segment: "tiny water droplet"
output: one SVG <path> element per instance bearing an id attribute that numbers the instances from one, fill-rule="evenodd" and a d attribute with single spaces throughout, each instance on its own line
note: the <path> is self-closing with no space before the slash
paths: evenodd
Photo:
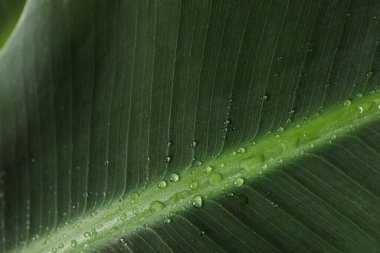
<path id="1" fill-rule="evenodd" d="M 211 184 L 216 184 L 222 181 L 223 179 L 223 175 L 221 173 L 217 172 L 213 172 L 210 176 L 210 178 L 209 179 Z"/>
<path id="2" fill-rule="evenodd" d="M 177 182 L 179 179 L 179 175 L 175 173 L 172 173 L 169 178 L 170 181 L 173 182 Z"/>
<path id="3" fill-rule="evenodd" d="M 173 144 L 173 142 L 172 141 L 168 141 L 167 143 L 167 147 L 171 147 Z"/>
<path id="4" fill-rule="evenodd" d="M 161 180 L 158 184 L 157 186 L 162 189 L 166 187 L 167 186 L 167 182 L 165 180 Z"/>
<path id="5" fill-rule="evenodd" d="M 283 127 L 279 127 L 278 132 L 283 132 L 284 130 L 284 128 Z"/>
<path id="6" fill-rule="evenodd" d="M 196 161 L 195 164 L 197 166 L 201 166 L 202 164 L 202 162 L 200 161 Z"/>
<path id="7" fill-rule="evenodd" d="M 198 180 L 194 180 L 190 185 L 190 188 L 193 189 L 197 189 L 199 186 L 199 181 Z"/>
<path id="8" fill-rule="evenodd" d="M 197 142 L 194 140 L 193 139 L 191 146 L 193 148 L 195 148 L 197 146 Z"/>
<path id="9" fill-rule="evenodd" d="M 276 73 L 272 76 L 275 77 L 279 77 L 279 73 Z"/>
<path id="10" fill-rule="evenodd" d="M 197 197 L 196 195 L 193 199 L 192 203 L 194 207 L 201 208 L 203 204 L 203 201 L 201 196 L 199 194 Z"/>
<path id="11" fill-rule="evenodd" d="M 236 178 L 236 180 L 235 178 L 233 182 L 234 184 L 234 185 L 239 187 L 243 185 L 244 183 L 244 179 L 242 178 Z"/>
<path id="12" fill-rule="evenodd" d="M 279 56 L 278 58 L 277 56 L 277 61 L 281 61 L 283 58 L 283 56 Z"/>
<path id="13" fill-rule="evenodd" d="M 168 224 L 171 223 L 171 219 L 169 218 L 165 218 L 163 222 L 164 224 Z"/>
<path id="14" fill-rule="evenodd" d="M 368 71 L 366 74 L 366 76 L 370 78 L 371 77 L 372 77 L 374 73 L 372 72 L 374 71 Z"/>
<path id="15" fill-rule="evenodd" d="M 209 173 L 214 169 L 210 166 L 206 166 L 204 170 L 205 173 Z"/>
<path id="16" fill-rule="evenodd" d="M 171 159 L 171 158 L 172 157 L 168 156 L 164 158 L 164 162 L 166 163 L 170 163 Z"/>
<path id="17" fill-rule="evenodd" d="M 232 152 L 231 155 L 232 156 L 236 156 L 237 153 L 236 152 Z"/>
<path id="18" fill-rule="evenodd" d="M 344 106 L 350 106 L 351 105 L 351 101 L 347 99 L 348 100 L 346 100 L 343 102 Z"/>
<path id="19" fill-rule="evenodd" d="M 73 247 L 73 248 L 77 246 L 78 244 L 79 243 L 75 240 L 71 240 L 71 247 Z"/>
<path id="20" fill-rule="evenodd" d="M 245 153 L 246 151 L 246 149 L 242 147 L 241 146 L 238 150 L 238 153 Z"/>
<path id="21" fill-rule="evenodd" d="M 135 200 L 139 198 L 139 193 L 138 192 L 134 192 L 131 194 L 131 198 Z"/>
<path id="22" fill-rule="evenodd" d="M 133 207 L 132 210 L 132 212 L 134 215 L 138 215 L 139 213 L 139 209 L 137 207 Z"/>
<path id="23" fill-rule="evenodd" d="M 105 166 L 108 166 L 109 165 L 109 161 L 107 159 L 104 163 Z"/>
<path id="24" fill-rule="evenodd" d="M 267 167 L 268 167 L 266 163 L 265 163 L 260 167 L 263 169 L 267 169 Z"/>
<path id="25" fill-rule="evenodd" d="M 199 231 L 198 235 L 199 234 L 201 236 L 205 235 L 207 233 L 204 231 Z"/>
<path id="26" fill-rule="evenodd" d="M 269 96 L 267 95 L 263 95 L 261 98 L 262 101 L 267 101 L 269 98 Z"/>

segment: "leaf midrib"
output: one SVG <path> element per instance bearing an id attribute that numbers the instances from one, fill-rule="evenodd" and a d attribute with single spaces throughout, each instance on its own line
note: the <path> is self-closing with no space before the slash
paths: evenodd
<path id="1" fill-rule="evenodd" d="M 139 198 L 131 200 L 131 193 L 127 194 L 121 201 L 116 201 L 100 209 L 93 213 L 77 219 L 46 236 L 39 239 L 18 250 L 22 252 L 43 252 L 56 250 L 63 251 L 80 251 L 90 246 L 95 246 L 105 241 L 115 240 L 132 232 L 146 224 L 153 225 L 163 221 L 173 213 L 196 207 L 192 207 L 195 197 L 208 198 L 214 198 L 231 191 L 237 187 L 234 182 L 237 178 L 242 179 L 247 183 L 251 182 L 269 172 L 280 168 L 283 163 L 302 156 L 304 152 L 327 145 L 336 139 L 374 120 L 380 116 L 380 91 L 376 90 L 353 101 L 345 101 L 329 108 L 320 115 L 301 121 L 294 122 L 286 126 L 286 129 L 280 129 L 263 137 L 255 142 L 250 142 L 225 152 L 215 158 L 209 160 L 200 166 L 196 166 L 184 171 L 179 175 L 180 179 L 176 182 L 170 182 L 169 177 L 164 179 L 167 183 L 167 187 L 161 189 L 157 185 L 159 181 L 154 182 L 150 185 L 138 189 Z M 217 173 L 223 174 L 223 180 L 211 184 L 210 180 Z M 153 209 L 150 204 L 155 201 L 160 201 L 165 207 Z M 199 186 L 195 189 L 191 189 L 190 185 L 195 181 L 199 181 Z M 213 169 L 211 173 L 204 172 L 207 165 Z M 75 247 L 71 246 L 73 240 L 78 243 Z M 133 212 L 136 208 L 140 211 L 137 215 Z"/>

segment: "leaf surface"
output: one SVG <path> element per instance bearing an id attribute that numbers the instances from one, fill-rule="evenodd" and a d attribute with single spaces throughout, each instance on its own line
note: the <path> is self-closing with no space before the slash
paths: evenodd
<path id="1" fill-rule="evenodd" d="M 30 1 L 26 5 L 16 31 L 0 54 L 0 165 L 1 173 L 0 230 L 2 251 L 29 252 L 91 251 L 100 252 L 377 252 L 380 247 L 380 179 L 379 76 L 380 3 L 376 1 L 243 1 L 179 1 L 175 0 L 145 1 Z"/>

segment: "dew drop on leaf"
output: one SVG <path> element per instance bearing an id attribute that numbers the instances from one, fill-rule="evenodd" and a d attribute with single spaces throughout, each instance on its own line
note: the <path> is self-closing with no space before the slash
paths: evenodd
<path id="1" fill-rule="evenodd" d="M 139 209 L 137 207 L 133 207 L 132 210 L 132 212 L 134 215 L 138 215 L 139 213 Z"/>
<path id="2" fill-rule="evenodd" d="M 190 185 L 190 188 L 193 189 L 197 189 L 199 186 L 199 181 L 198 180 L 194 180 Z"/>
<path id="3" fill-rule="evenodd" d="M 239 187 L 243 185 L 244 183 L 244 179 L 242 178 L 236 178 L 236 180 L 235 178 L 233 182 L 234 184 L 234 185 Z"/>
<path id="4" fill-rule="evenodd" d="M 242 147 L 241 146 L 238 150 L 238 153 L 245 153 L 246 151 L 246 149 Z"/>
<path id="5" fill-rule="evenodd" d="M 164 180 L 163 180 L 158 183 L 158 187 L 162 189 L 166 187 L 167 186 L 167 182 Z"/>
<path id="6" fill-rule="evenodd" d="M 196 208 L 201 208 L 203 205 L 203 201 L 201 196 L 199 195 L 194 197 L 192 202 L 193 206 L 198 207 Z"/>
<path id="7" fill-rule="evenodd" d="M 209 178 L 211 184 L 216 184 L 222 181 L 223 179 L 223 175 L 221 173 L 217 172 L 213 172 L 210 176 L 210 180 Z"/>
<path id="8" fill-rule="evenodd" d="M 205 173 L 209 173 L 214 169 L 210 166 L 206 166 L 204 170 Z"/>
<path id="9" fill-rule="evenodd" d="M 152 201 L 150 207 L 155 210 L 159 210 L 164 208 L 165 205 L 160 201 L 156 200 L 157 201 Z"/>
<path id="10" fill-rule="evenodd" d="M 79 243 L 75 240 L 71 240 L 71 247 L 73 247 L 73 248 L 77 246 L 78 244 Z"/>
<path id="11" fill-rule="evenodd" d="M 172 157 L 168 156 L 164 158 L 164 162 L 166 163 L 170 163 L 171 159 L 171 158 Z"/>
<path id="12" fill-rule="evenodd" d="M 173 182 L 177 182 L 179 179 L 179 175 L 175 173 L 172 173 L 169 178 L 170 181 Z"/>
<path id="13" fill-rule="evenodd" d="M 135 200 L 139 198 L 139 193 L 138 192 L 134 192 L 131 194 L 131 198 Z"/>
<path id="14" fill-rule="evenodd" d="M 344 106 L 350 106 L 351 105 L 351 101 L 347 99 L 348 100 L 346 100 L 343 102 Z"/>
<path id="15" fill-rule="evenodd" d="M 169 218 L 165 218 L 163 222 L 164 224 L 168 224 L 171 223 L 171 219 Z"/>

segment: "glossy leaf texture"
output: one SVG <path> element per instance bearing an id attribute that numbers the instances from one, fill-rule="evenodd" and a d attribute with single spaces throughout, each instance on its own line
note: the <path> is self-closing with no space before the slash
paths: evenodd
<path id="1" fill-rule="evenodd" d="M 380 248 L 380 118 L 378 87 L 380 83 L 380 2 L 375 0 L 353 1 L 303 0 L 219 0 L 119 0 L 59 1 L 28 0 L 14 34 L 0 53 L 0 215 L 1 251 L 46 252 L 81 251 L 104 252 L 378 252 Z M 155 212 L 149 222 L 137 220 L 138 229 L 112 230 L 112 226 L 103 233 L 96 231 L 97 222 L 109 220 L 97 213 L 113 218 L 114 214 L 133 205 L 137 193 L 158 186 L 155 194 L 160 195 L 160 188 L 172 189 L 173 193 L 183 190 L 172 181 L 190 180 L 191 170 L 203 169 L 227 154 L 225 172 L 230 170 L 235 188 L 224 186 L 208 197 L 197 194 L 204 185 L 201 179 L 188 185 L 193 207 L 185 204 L 172 213 L 155 201 Z M 329 122 L 327 112 L 338 112 L 332 124 L 346 130 L 336 138 L 297 150 L 298 156 L 287 155 L 268 172 L 246 168 L 251 177 L 234 178 L 235 170 L 227 163 L 236 164 L 240 157 L 230 154 L 232 150 L 256 152 L 254 143 L 271 143 L 272 134 L 285 135 L 300 125 L 322 127 Z M 345 122 L 338 111 L 342 107 L 355 116 L 351 122 Z M 369 110 L 374 116 L 350 129 L 350 123 L 359 122 L 361 115 Z M 87 242 L 69 238 L 76 233 L 92 238 Z M 150 202 L 150 196 L 140 194 L 140 207 Z M 251 163 L 266 168 L 266 155 L 262 159 Z M 333 128 L 317 136 L 317 140 L 332 135 Z M 358 100 L 371 102 L 369 107 L 355 105 Z M 215 176 L 209 180 L 218 182 L 222 179 Z M 127 204 L 115 207 L 120 200 Z M 72 244 L 58 243 L 61 239 Z"/>

